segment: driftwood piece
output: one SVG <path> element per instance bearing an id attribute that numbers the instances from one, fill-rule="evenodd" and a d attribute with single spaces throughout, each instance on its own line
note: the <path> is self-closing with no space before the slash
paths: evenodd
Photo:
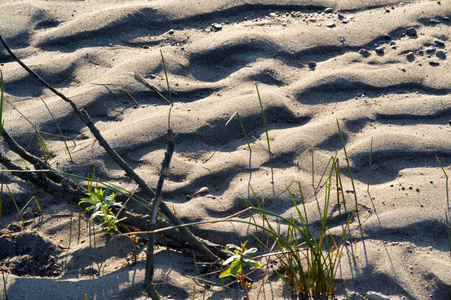
<path id="1" fill-rule="evenodd" d="M 0 42 L 11 56 L 15 60 L 28 72 L 40 82 L 63 100 L 71 105 L 72 108 L 79 118 L 85 123 L 99 143 L 113 160 L 126 172 L 126 174 L 136 182 L 150 199 L 154 197 L 154 193 L 148 186 L 141 177 L 138 176 L 128 164 L 122 158 L 108 143 L 103 137 L 92 121 L 88 114 L 83 109 L 79 109 L 74 102 L 55 89 L 37 74 L 26 66 L 11 50 L 1 35 L 0 36 Z M 186 239 L 193 247 L 206 256 L 209 260 L 214 261 L 219 258 L 214 254 L 202 243 L 187 228 L 183 227 L 179 229 Z M 182 225 L 182 223 L 178 217 L 174 215 L 163 201 L 160 205 L 160 209 L 174 225 Z"/>

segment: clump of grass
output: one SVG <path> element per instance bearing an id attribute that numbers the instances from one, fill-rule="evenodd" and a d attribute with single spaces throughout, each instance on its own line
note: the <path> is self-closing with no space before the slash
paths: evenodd
<path id="1" fill-rule="evenodd" d="M 272 235 L 277 244 L 278 258 L 283 268 L 283 274 L 277 273 L 292 293 L 300 295 L 304 297 L 313 296 L 332 296 L 335 290 L 334 283 L 344 244 L 352 216 L 349 218 L 338 241 L 332 235 L 326 225 L 331 196 L 332 181 L 333 173 L 338 171 L 335 167 L 337 160 L 336 155 L 333 159 L 332 164 L 326 184 L 324 205 L 322 210 L 318 201 L 317 206 L 321 227 L 321 231 L 318 236 L 314 235 L 310 227 L 301 185 L 299 183 L 299 189 L 301 197 L 301 207 L 297 204 L 296 200 L 288 186 L 286 187 L 297 213 L 296 217 L 286 218 L 271 212 L 262 209 L 255 206 L 249 201 L 245 199 L 248 206 L 259 215 L 264 222 L 264 226 L 255 225 Z M 285 235 L 281 233 L 279 228 L 274 228 L 268 218 L 272 216 L 288 225 Z M 254 197 L 259 207 L 261 204 L 254 192 Z"/>

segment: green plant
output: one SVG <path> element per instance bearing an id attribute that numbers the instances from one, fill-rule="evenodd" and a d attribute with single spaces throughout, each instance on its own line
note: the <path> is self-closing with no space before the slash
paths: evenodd
<path id="1" fill-rule="evenodd" d="M 245 246 L 247 242 L 246 240 L 240 247 L 234 244 L 227 244 L 225 250 L 233 249 L 236 254 L 232 256 L 222 263 L 225 265 L 230 265 L 230 267 L 219 275 L 219 278 L 222 278 L 230 276 L 234 276 L 238 279 L 243 290 L 247 298 L 249 298 L 247 291 L 247 287 L 251 283 L 246 282 L 244 274 L 244 269 L 248 267 L 261 268 L 262 266 L 261 264 L 251 259 L 247 258 L 256 253 L 257 248 L 246 249 Z"/>
<path id="2" fill-rule="evenodd" d="M 117 224 L 126 218 L 118 219 L 113 210 L 115 208 L 122 208 L 123 206 L 121 202 L 116 202 L 115 198 L 116 194 L 115 193 L 109 194 L 110 187 L 108 186 L 105 190 L 101 189 L 94 188 L 94 192 L 90 191 L 86 194 L 90 198 L 82 198 L 79 204 L 86 203 L 91 204 L 91 206 L 87 207 L 86 210 L 92 212 L 92 214 L 89 220 L 91 224 L 96 217 L 101 223 L 99 226 L 100 227 L 108 232 L 112 229 L 118 232 Z"/>

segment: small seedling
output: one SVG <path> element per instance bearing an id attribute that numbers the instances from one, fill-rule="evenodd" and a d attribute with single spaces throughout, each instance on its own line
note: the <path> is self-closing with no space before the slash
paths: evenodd
<path id="1" fill-rule="evenodd" d="M 230 267 L 219 275 L 219 278 L 222 278 L 230 276 L 235 276 L 239 281 L 243 289 L 247 299 L 249 298 L 246 287 L 250 285 L 250 283 L 246 282 L 244 274 L 244 268 L 249 267 L 261 268 L 263 266 L 257 262 L 245 257 L 249 257 L 254 254 L 257 250 L 257 248 L 246 249 L 245 246 L 247 241 L 240 247 L 234 244 L 227 244 L 225 250 L 233 249 L 236 254 L 224 261 L 222 265 L 226 265 L 230 264 Z"/>
<path id="2" fill-rule="evenodd" d="M 112 229 L 118 232 L 117 224 L 126 218 L 118 219 L 114 213 L 112 208 L 122 208 L 123 206 L 121 202 L 116 202 L 115 198 L 116 194 L 114 192 L 109 196 L 109 191 L 110 187 L 108 187 L 104 190 L 95 188 L 93 192 L 89 192 L 85 194 L 91 198 L 82 198 L 79 204 L 84 203 L 88 203 L 92 205 L 88 207 L 87 206 L 86 211 L 91 211 L 93 216 L 88 220 L 92 223 L 95 218 L 96 218 L 102 223 L 98 226 L 100 227 L 108 232 Z"/>

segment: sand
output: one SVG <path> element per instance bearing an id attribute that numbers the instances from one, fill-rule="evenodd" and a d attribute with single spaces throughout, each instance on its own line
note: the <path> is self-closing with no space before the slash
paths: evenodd
<path id="1" fill-rule="evenodd" d="M 445 214 L 450 212 L 446 178 L 435 156 L 439 157 L 445 171 L 451 176 L 451 122 L 450 31 L 451 3 L 447 1 L 416 0 L 280 1 L 199 1 L 195 0 L 127 1 L 4 1 L 0 2 L 0 33 L 21 60 L 63 94 L 85 109 L 107 141 L 154 190 L 165 152 L 169 105 L 135 76 L 139 74 L 164 95 L 168 95 L 160 51 L 164 54 L 173 101 L 170 124 L 176 135 L 176 148 L 162 199 L 185 222 L 220 219 L 246 208 L 242 197 L 251 197 L 250 184 L 267 209 L 286 217 L 296 213 L 285 187 L 289 185 L 299 201 L 298 182 L 302 185 L 312 228 L 318 228 L 317 206 L 312 185 L 311 149 L 314 153 L 315 183 L 324 184 L 323 173 L 331 156 L 338 150 L 346 205 L 331 204 L 328 219 L 329 230 L 338 236 L 356 205 L 337 125 L 341 126 L 356 188 L 359 212 L 353 219 L 337 277 L 337 299 L 360 299 L 374 291 L 392 299 L 451 299 L 451 264 Z M 145 253 L 141 244 L 137 264 L 133 264 L 131 242 L 125 237 L 95 231 L 81 207 L 52 195 L 7 173 L 4 179 L 21 208 L 35 195 L 44 213 L 40 214 L 32 200 L 26 226 L 22 226 L 10 195 L 4 190 L 0 223 L 0 266 L 5 272 L 8 299 L 81 299 L 85 292 L 89 299 L 146 299 L 143 289 Z M 2 47 L 0 66 L 3 73 L 5 97 L 40 130 L 51 155 L 50 165 L 57 170 L 81 176 L 95 171 L 95 176 L 134 192 L 136 184 L 115 164 L 68 105 L 21 68 Z M 162 299 L 192 299 L 195 288 L 195 299 L 223 299 L 222 290 L 191 278 L 199 275 L 195 265 L 206 260 L 199 253 L 168 240 L 168 248 L 160 238 L 156 256 L 155 282 Z M 250 227 L 236 222 L 191 228 L 201 238 L 224 246 L 228 243 L 256 245 Z M 251 299 L 290 299 L 291 292 L 268 266 L 250 276 L 254 282 L 250 290 Z M 33 127 L 8 104 L 4 104 L 4 129 L 29 151 L 42 158 L 44 153 L 36 148 Z M 73 162 L 69 157 L 58 131 L 42 100 L 46 102 L 67 138 Z M 256 88 L 257 83 L 267 123 L 271 154 L 267 153 L 267 139 Z M 18 165 L 25 167 L 21 159 L 2 144 L 2 152 Z M 240 299 L 236 284 L 225 291 L 226 299 Z M 236 111 L 243 122 L 253 152 L 250 152 L 237 118 Z M 126 210 L 145 214 L 140 206 L 128 201 Z M 370 154 L 372 158 L 369 193 L 367 189 Z M 202 186 L 210 189 L 208 194 L 195 194 Z M 324 188 L 318 192 L 319 203 L 324 203 Z M 218 282 L 217 273 L 205 278 Z M 0 298 L 6 297 L 1 279 Z M 139 188 L 136 194 L 146 197 Z M 223 138 L 224 126 L 230 120 Z M 7 232 L 14 234 L 12 242 Z"/>

